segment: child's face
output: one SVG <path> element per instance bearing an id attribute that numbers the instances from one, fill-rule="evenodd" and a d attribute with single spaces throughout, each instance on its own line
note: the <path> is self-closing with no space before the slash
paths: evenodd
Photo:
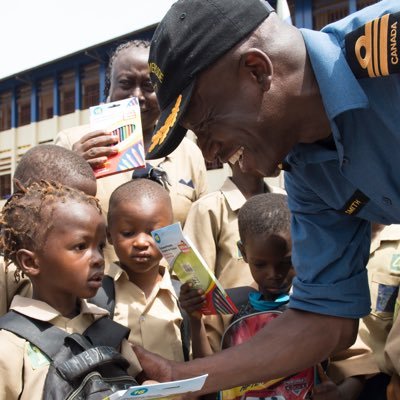
<path id="1" fill-rule="evenodd" d="M 295 272 L 291 262 L 291 244 L 290 233 L 283 234 L 265 235 L 253 235 L 247 238 L 244 244 L 242 244 L 241 249 L 244 259 L 249 265 L 253 277 L 259 287 L 259 291 L 263 294 L 265 300 L 273 300 L 282 294 L 288 293 L 290 289 Z"/>
<path id="2" fill-rule="evenodd" d="M 70 200 L 64 203 L 59 202 L 55 204 L 52 219 L 52 226 L 41 249 L 35 252 L 40 273 L 34 278 L 34 291 L 39 292 L 41 298 L 51 304 L 51 299 L 58 299 L 56 303 L 62 303 L 65 297 L 76 298 L 89 298 L 94 296 L 101 285 L 104 272 L 104 264 L 103 251 L 106 241 L 106 227 L 104 218 L 94 206 Z"/>
<path id="3" fill-rule="evenodd" d="M 120 202 L 113 211 L 113 216 L 111 225 L 109 226 L 108 239 L 113 246 L 120 262 L 121 267 L 126 270 L 128 274 L 145 273 L 155 268 L 159 269 L 159 263 L 162 257 L 151 235 L 151 231 L 168 225 L 172 223 L 172 211 L 170 205 L 166 205 L 161 201 L 149 200 L 139 201 L 140 202 L 130 201 Z"/>

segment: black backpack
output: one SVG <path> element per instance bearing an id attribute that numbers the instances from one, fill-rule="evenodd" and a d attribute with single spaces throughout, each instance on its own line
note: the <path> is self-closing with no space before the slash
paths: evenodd
<path id="1" fill-rule="evenodd" d="M 102 282 L 102 287 L 98 290 L 96 295 L 92 298 L 88 299 L 88 301 L 108 311 L 111 319 L 113 318 L 115 309 L 115 290 L 114 281 L 112 277 L 105 275 Z M 190 340 L 191 336 L 190 331 L 190 323 L 188 314 L 181 308 L 178 301 L 178 306 L 180 310 L 183 320 L 180 328 L 181 334 L 182 344 L 182 348 L 185 361 L 189 361 L 190 349 Z M 181 284 L 178 280 L 171 278 L 172 284 L 175 291 L 179 298 Z"/>
<path id="2" fill-rule="evenodd" d="M 134 378 L 128 375 L 127 370 L 130 364 L 117 350 L 120 346 L 123 339 L 128 337 L 129 329 L 113 321 L 106 316 L 96 321 L 82 334 L 69 334 L 49 323 L 31 318 L 12 310 L 0 318 L 0 328 L 10 331 L 27 340 L 43 352 L 51 360 L 43 391 L 43 400 L 101 400 L 118 390 L 122 390 L 138 384 Z"/>

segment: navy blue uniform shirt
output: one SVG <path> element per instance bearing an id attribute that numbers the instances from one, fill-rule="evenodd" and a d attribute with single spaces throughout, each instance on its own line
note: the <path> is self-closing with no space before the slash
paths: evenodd
<path id="1" fill-rule="evenodd" d="M 321 32 L 301 30 L 321 94 L 332 132 L 332 138 L 315 144 L 299 144 L 292 149 L 286 160 L 290 166 L 290 171 L 285 173 L 285 186 L 289 196 L 289 206 L 292 212 L 293 261 L 297 272 L 289 307 L 324 314 L 353 318 L 360 318 L 370 312 L 370 300 L 366 268 L 369 255 L 370 237 L 370 221 L 386 224 L 400 223 L 400 74 L 393 74 L 385 77 L 356 79 L 346 60 L 345 35 L 368 22 L 387 13 L 400 12 L 400 0 L 385 0 L 351 15 L 324 28 Z M 400 35 L 400 26 L 394 25 L 391 29 L 391 35 Z"/>

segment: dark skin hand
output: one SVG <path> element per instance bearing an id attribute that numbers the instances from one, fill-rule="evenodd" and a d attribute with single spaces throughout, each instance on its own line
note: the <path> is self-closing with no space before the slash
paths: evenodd
<path id="1" fill-rule="evenodd" d="M 325 373 L 321 365 L 318 365 L 318 375 L 320 379 L 320 383 L 314 387 L 312 399 L 315 400 L 356 400 L 360 394 L 363 388 L 365 381 L 365 377 L 361 376 L 350 377 L 344 380 L 340 385 L 336 385 Z"/>
<path id="2" fill-rule="evenodd" d="M 208 357 L 200 358 L 184 363 L 171 362 L 141 348 L 134 345 L 134 350 L 148 378 L 163 381 L 189 378 L 206 373 L 209 375 L 203 388 L 199 394 L 205 394 L 232 387 L 289 375 L 298 372 L 327 358 L 331 354 L 348 347 L 353 343 L 357 333 L 358 325 L 357 320 L 329 316 L 311 313 L 293 309 L 289 309 L 261 330 L 248 341 L 240 345 L 227 349 Z"/>
<path id="3" fill-rule="evenodd" d="M 118 143 L 118 137 L 103 131 L 97 130 L 84 135 L 80 140 L 73 144 L 72 149 L 74 151 L 88 161 L 91 167 L 95 168 L 99 167 L 105 163 L 108 157 L 117 154 L 118 150 L 112 146 Z"/>

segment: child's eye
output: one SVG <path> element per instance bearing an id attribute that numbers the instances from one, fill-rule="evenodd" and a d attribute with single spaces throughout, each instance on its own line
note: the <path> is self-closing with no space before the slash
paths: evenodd
<path id="1" fill-rule="evenodd" d="M 132 237 L 134 234 L 134 232 L 130 231 L 125 231 L 120 234 L 124 237 Z"/>
<path id="2" fill-rule="evenodd" d="M 87 247 L 86 243 L 80 243 L 74 246 L 74 250 L 78 251 L 82 251 L 86 249 Z"/>

